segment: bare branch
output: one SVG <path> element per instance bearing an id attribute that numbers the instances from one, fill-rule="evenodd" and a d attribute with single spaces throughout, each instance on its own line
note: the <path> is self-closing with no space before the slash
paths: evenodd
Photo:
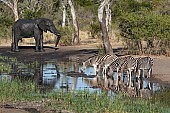
<path id="1" fill-rule="evenodd" d="M 13 0 L 13 3 L 8 0 L 0 0 L 1 1 L 5 4 L 10 8 L 11 8 L 14 14 L 15 20 L 15 21 L 18 20 L 19 16 L 18 18 L 18 13 L 17 6 L 18 0 Z"/>
<path id="2" fill-rule="evenodd" d="M 103 0 L 103 1 L 100 5 L 98 9 L 98 14 L 99 22 L 102 22 L 103 15 L 104 7 L 111 1 L 109 0 Z"/>
<path id="3" fill-rule="evenodd" d="M 10 1 L 4 0 L 0 0 L 1 1 L 6 4 L 6 5 L 12 9 L 13 9 L 13 5 Z"/>

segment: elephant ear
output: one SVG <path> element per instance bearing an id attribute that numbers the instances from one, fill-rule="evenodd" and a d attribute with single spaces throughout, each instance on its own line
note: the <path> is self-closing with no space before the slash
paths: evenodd
<path id="1" fill-rule="evenodd" d="M 47 32 L 47 28 L 46 21 L 45 20 L 41 20 L 38 24 L 38 25 L 40 28 L 41 29 L 45 32 Z"/>

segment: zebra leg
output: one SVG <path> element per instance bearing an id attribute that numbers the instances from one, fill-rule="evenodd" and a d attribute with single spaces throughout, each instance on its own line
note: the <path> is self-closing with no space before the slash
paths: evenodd
<path id="1" fill-rule="evenodd" d="M 137 76 L 138 82 L 138 89 L 140 89 L 140 83 L 141 85 L 140 81 L 141 71 L 139 68 L 138 73 L 138 78 Z"/>
<path id="2" fill-rule="evenodd" d="M 132 74 L 132 71 L 130 69 L 129 72 L 129 88 L 131 88 L 131 83 L 132 79 L 131 81 Z"/>
<path id="3" fill-rule="evenodd" d="M 129 85 L 129 71 L 127 71 L 127 85 Z"/>
<path id="4" fill-rule="evenodd" d="M 97 73 L 97 69 L 96 65 L 93 65 L 94 69 L 94 75 L 98 74 Z"/>
<path id="5" fill-rule="evenodd" d="M 150 68 L 148 73 L 148 77 L 149 79 L 152 73 L 152 68 Z"/>
<path id="6" fill-rule="evenodd" d="M 148 78 L 146 77 L 145 76 L 145 69 L 142 69 L 142 78 Z"/>
<path id="7" fill-rule="evenodd" d="M 102 70 L 102 74 L 104 78 L 105 77 L 106 79 L 107 75 L 106 72 L 107 74 L 106 69 L 106 67 L 104 66 Z"/>
<path id="8" fill-rule="evenodd" d="M 117 67 L 117 71 L 116 82 L 116 88 L 118 91 L 118 84 L 119 80 L 118 82 L 119 74 L 119 69 Z"/>
<path id="9" fill-rule="evenodd" d="M 148 83 L 149 90 L 152 90 L 152 84 L 149 80 Z"/>

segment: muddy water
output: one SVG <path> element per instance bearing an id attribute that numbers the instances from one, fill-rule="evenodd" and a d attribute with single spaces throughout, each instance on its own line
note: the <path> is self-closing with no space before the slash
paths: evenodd
<path id="1" fill-rule="evenodd" d="M 113 78 L 108 78 L 98 77 L 94 75 L 94 71 L 93 67 L 87 67 L 84 73 L 82 72 L 81 71 L 81 66 L 79 63 L 75 62 L 63 62 L 58 61 L 54 62 L 47 62 L 40 64 L 42 63 L 34 62 L 29 64 L 25 64 L 21 62 L 9 62 L 1 63 L 0 78 L 1 79 L 6 78 L 5 80 L 13 81 L 18 75 L 21 79 L 26 80 L 33 80 L 38 88 L 39 88 L 44 92 L 48 91 L 49 92 L 54 90 L 57 91 L 61 90 L 64 92 L 72 91 L 87 90 L 90 92 L 98 91 L 99 95 L 102 91 L 107 91 L 109 95 L 113 95 L 119 91 L 126 93 L 131 96 L 135 96 L 148 97 L 152 94 L 151 93 L 168 87 L 163 84 L 160 84 L 153 81 L 151 83 L 148 79 L 144 78 L 140 78 L 140 84 L 138 84 L 137 85 L 135 76 L 132 76 L 132 86 L 128 88 L 128 76 L 125 74 L 121 77 L 119 81 L 116 80 L 119 78 L 116 78 L 116 72 L 113 76 Z M 117 88 L 116 86 L 117 82 L 118 82 Z"/>

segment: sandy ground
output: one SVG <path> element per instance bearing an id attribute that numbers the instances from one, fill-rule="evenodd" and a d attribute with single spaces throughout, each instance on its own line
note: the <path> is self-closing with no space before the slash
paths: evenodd
<path id="1" fill-rule="evenodd" d="M 153 76 L 152 77 L 157 79 L 158 81 L 163 82 L 170 84 L 170 57 L 161 56 L 159 57 L 154 57 L 154 61 L 153 72 Z"/>

